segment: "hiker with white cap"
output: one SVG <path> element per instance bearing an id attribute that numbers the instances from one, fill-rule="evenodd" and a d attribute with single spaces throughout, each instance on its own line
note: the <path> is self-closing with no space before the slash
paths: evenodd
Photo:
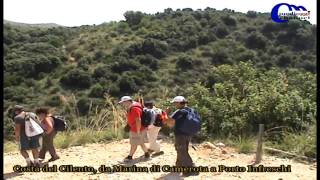
<path id="1" fill-rule="evenodd" d="M 198 113 L 194 109 L 187 107 L 187 100 L 182 96 L 175 96 L 172 101 L 177 109 L 175 112 L 170 115 L 168 122 L 169 126 L 174 126 L 175 142 L 175 148 L 177 152 L 176 166 L 181 167 L 193 167 L 194 165 L 193 161 L 188 151 L 189 144 L 193 135 L 195 135 L 200 129 L 200 117 Z M 196 175 L 200 174 L 197 172 L 183 172 L 184 176 Z"/>
<path id="2" fill-rule="evenodd" d="M 130 130 L 129 131 L 129 136 L 130 144 L 131 146 L 129 155 L 123 160 L 126 161 L 131 161 L 134 154 L 137 149 L 138 145 L 140 145 L 142 149 L 145 153 L 144 156 L 146 159 L 150 158 L 150 153 L 149 155 L 148 149 L 145 144 L 146 143 L 148 142 L 147 135 L 147 133 L 145 127 L 141 125 L 141 119 L 143 111 L 143 107 L 142 106 L 139 102 L 133 101 L 133 99 L 129 96 L 123 96 L 119 102 L 119 104 L 123 105 L 127 110 L 127 122 L 129 126 Z"/>

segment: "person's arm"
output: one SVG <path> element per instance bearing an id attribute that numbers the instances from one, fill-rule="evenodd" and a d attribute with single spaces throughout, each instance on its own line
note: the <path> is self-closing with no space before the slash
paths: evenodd
<path id="1" fill-rule="evenodd" d="M 138 135 L 140 133 L 141 125 L 141 118 L 139 116 L 135 118 L 135 121 Z"/>
<path id="2" fill-rule="evenodd" d="M 46 117 L 44 120 L 47 125 L 47 129 L 46 134 L 50 134 L 53 130 L 53 125 L 51 119 L 53 118 L 49 117 Z"/>
<path id="3" fill-rule="evenodd" d="M 20 137 L 20 135 L 21 125 L 16 123 L 15 126 L 15 140 L 18 141 L 19 141 Z"/>
<path id="4" fill-rule="evenodd" d="M 170 128 L 174 127 L 175 121 L 174 119 L 170 118 L 169 117 L 166 121 L 166 123 Z"/>

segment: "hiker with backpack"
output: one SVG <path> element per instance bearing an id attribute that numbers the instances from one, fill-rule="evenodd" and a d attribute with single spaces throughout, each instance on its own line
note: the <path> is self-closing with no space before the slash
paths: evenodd
<path id="1" fill-rule="evenodd" d="M 41 125 L 45 132 L 43 135 L 42 147 L 39 153 L 39 157 L 42 161 L 45 159 L 45 155 L 48 150 L 52 158 L 47 162 L 51 162 L 61 158 L 57 155 L 57 154 L 53 143 L 55 135 L 57 134 L 57 132 L 54 127 L 54 118 L 50 112 L 49 113 L 49 108 L 43 107 L 36 109 L 36 113 L 39 117 L 41 122 Z"/>
<path id="2" fill-rule="evenodd" d="M 168 120 L 168 126 L 174 126 L 175 142 L 175 148 L 177 153 L 176 166 L 181 167 L 193 167 L 194 165 L 193 161 L 188 151 L 189 146 L 192 136 L 196 134 L 200 129 L 201 127 L 199 114 L 193 109 L 187 106 L 187 100 L 182 96 L 177 96 L 171 101 L 177 109 L 174 113 L 171 114 Z M 198 172 L 184 172 L 183 175 L 187 176 L 194 175 L 198 175 Z"/>
<path id="3" fill-rule="evenodd" d="M 145 101 L 144 105 L 146 109 L 152 111 L 152 117 L 150 123 L 150 124 L 148 127 L 147 132 L 149 143 L 150 144 L 149 149 L 148 148 L 150 154 L 154 152 L 153 156 L 165 154 L 164 153 L 163 151 L 160 151 L 160 145 L 157 141 L 157 138 L 160 130 L 163 126 L 167 118 L 167 114 L 162 109 L 155 107 L 154 102 L 155 101 Z"/>
<path id="4" fill-rule="evenodd" d="M 143 113 L 143 109 L 142 105 L 138 102 L 134 101 L 133 100 L 130 96 L 123 96 L 119 102 L 118 103 L 124 106 L 127 110 L 127 121 L 129 132 L 129 138 L 131 147 L 130 150 L 129 155 L 123 160 L 126 161 L 131 161 L 134 154 L 137 149 L 138 145 L 140 145 L 145 154 L 144 155 L 145 158 L 148 159 L 150 158 L 150 153 L 149 155 L 148 149 L 145 144 L 146 143 L 148 142 L 147 136 L 146 127 L 142 125 L 142 121 L 141 123 Z"/>
<path id="5" fill-rule="evenodd" d="M 18 143 L 19 141 L 21 155 L 25 158 L 28 167 L 29 166 L 33 166 L 40 167 L 39 154 L 38 148 L 40 147 L 39 138 L 40 138 L 43 131 L 39 125 L 37 123 L 37 115 L 31 112 L 25 112 L 24 107 L 19 105 L 15 105 L 13 111 L 14 110 L 15 133 L 15 139 Z M 27 150 L 31 150 L 33 155 L 34 161 L 32 162 L 27 151 Z"/>

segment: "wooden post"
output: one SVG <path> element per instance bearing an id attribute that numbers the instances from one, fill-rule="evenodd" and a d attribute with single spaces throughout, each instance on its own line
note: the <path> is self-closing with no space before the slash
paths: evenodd
<path id="1" fill-rule="evenodd" d="M 264 128 L 264 124 L 259 124 L 259 128 L 258 139 L 257 148 L 256 155 L 255 164 L 259 164 L 261 162 L 262 158 L 262 153 L 263 155 L 262 148 L 263 138 Z"/>

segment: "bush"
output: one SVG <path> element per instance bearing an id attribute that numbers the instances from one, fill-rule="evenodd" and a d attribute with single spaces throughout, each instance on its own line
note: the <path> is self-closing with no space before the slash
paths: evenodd
<path id="1" fill-rule="evenodd" d="M 211 59 L 212 57 L 211 62 L 214 64 L 220 65 L 221 64 L 230 64 L 231 62 L 229 61 L 228 54 L 225 50 L 219 50 L 221 51 L 217 51 L 217 52 L 212 54 Z"/>
<path id="2" fill-rule="evenodd" d="M 141 64 L 145 65 L 149 67 L 153 70 L 157 70 L 159 66 L 158 59 L 157 59 L 152 56 L 147 54 L 148 55 L 140 55 L 136 57 L 136 60 Z"/>
<path id="3" fill-rule="evenodd" d="M 225 25 L 226 24 L 228 26 L 236 26 L 237 22 L 235 18 L 235 17 L 228 15 L 224 16 L 221 17 L 221 18 Z"/>
<path id="4" fill-rule="evenodd" d="M 246 15 L 247 17 L 252 18 L 256 18 L 257 16 L 257 12 L 255 11 L 248 11 Z"/>
<path id="5" fill-rule="evenodd" d="M 139 64 L 136 62 L 127 60 L 123 58 L 119 58 L 121 59 L 117 59 L 116 62 L 114 62 L 111 66 L 111 70 L 116 73 L 120 73 L 119 74 L 126 71 L 134 71 L 138 69 L 139 68 Z"/>
<path id="6" fill-rule="evenodd" d="M 189 69 L 193 69 L 193 61 L 191 57 L 189 56 L 179 56 L 176 63 L 176 69 L 181 70 L 187 71 Z"/>
<path id="7" fill-rule="evenodd" d="M 119 81 L 119 89 L 121 93 L 126 94 L 131 94 L 137 91 L 137 87 L 135 82 L 133 78 L 133 77 L 126 75 L 125 75 L 121 77 Z"/>
<path id="8" fill-rule="evenodd" d="M 277 61 L 277 65 L 281 67 L 287 67 L 292 63 L 292 59 L 291 55 L 287 54 L 284 54 L 280 55 Z"/>
<path id="9" fill-rule="evenodd" d="M 79 88 L 81 89 L 88 88 L 91 86 L 92 80 L 90 74 L 82 70 L 75 69 L 73 70 L 72 70 L 60 79 L 60 81 L 64 86 L 72 88 Z"/>
<path id="10" fill-rule="evenodd" d="M 59 107 L 60 105 L 61 107 L 62 103 L 60 99 L 60 96 L 58 95 L 54 95 L 52 96 L 46 101 L 46 105 Z"/>
<path id="11" fill-rule="evenodd" d="M 97 84 L 92 87 L 90 92 L 89 95 L 91 97 L 103 98 L 104 92 L 104 88 L 99 84 Z"/>
<path id="12" fill-rule="evenodd" d="M 222 38 L 226 37 L 229 33 L 228 29 L 227 28 L 223 26 L 218 26 L 220 27 L 215 28 L 215 33 L 217 37 L 222 39 Z"/>
<path id="13" fill-rule="evenodd" d="M 266 46 L 267 39 L 262 35 L 259 33 L 253 32 L 255 33 L 250 33 L 250 34 L 247 38 L 245 43 L 248 48 L 253 49 L 264 49 Z"/>
<path id="14" fill-rule="evenodd" d="M 82 98 L 78 100 L 77 103 L 77 108 L 79 112 L 79 113 L 81 116 L 88 115 L 89 110 L 90 106 L 91 102 L 90 104 L 90 99 L 86 98 Z"/>

